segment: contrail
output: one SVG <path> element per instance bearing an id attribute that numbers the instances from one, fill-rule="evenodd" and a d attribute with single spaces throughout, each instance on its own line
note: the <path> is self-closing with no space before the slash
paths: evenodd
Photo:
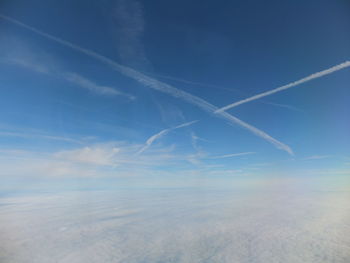
<path id="1" fill-rule="evenodd" d="M 152 78 L 145 75 L 133 69 L 123 66 L 116 62 L 97 53 L 87 49 L 85 49 L 69 42 L 53 36 L 16 20 L 0 14 L 0 17 L 10 22 L 20 26 L 46 38 L 84 54 L 85 54 L 93 58 L 110 66 L 116 71 L 130 78 L 135 80 L 145 86 L 160 92 L 166 93 L 176 98 L 178 98 L 198 107 L 211 114 L 215 113 L 219 108 L 198 97 Z M 276 147 L 285 151 L 292 155 L 294 155 L 290 147 L 280 142 L 264 132 L 247 123 L 246 123 L 230 114 L 225 112 L 219 112 L 213 116 L 222 117 L 232 125 L 234 124 L 239 125 L 276 146 Z"/>
<path id="2" fill-rule="evenodd" d="M 195 121 L 188 122 L 177 126 L 173 128 L 172 129 L 172 130 L 185 127 L 189 126 L 199 121 L 197 120 L 193 120 Z"/>
<path id="3" fill-rule="evenodd" d="M 147 72 L 141 72 L 148 75 L 152 77 L 157 77 L 163 79 L 167 79 L 192 85 L 207 87 L 216 88 L 214 89 L 219 89 L 232 92 L 239 93 L 243 94 L 242 93 L 239 89 L 227 88 L 225 88 L 225 87 L 213 84 L 209 84 L 200 82 L 192 81 L 180 78 L 164 75 L 151 73 Z"/>
<path id="4" fill-rule="evenodd" d="M 202 83 L 200 82 L 191 81 L 175 77 L 145 72 L 144 73 L 150 76 L 166 79 L 174 80 L 175 81 L 199 86 L 210 87 L 236 93 L 246 96 L 249 95 L 245 92 L 242 92 L 242 91 L 238 89 L 226 88 L 218 85 Z M 301 111 L 300 109 L 296 109 L 298 108 L 292 106 L 264 101 L 262 99 L 261 103 L 267 104 L 279 107 L 285 108 L 296 111 Z"/>
<path id="5" fill-rule="evenodd" d="M 240 153 L 229 154 L 218 156 L 208 157 L 208 159 L 220 159 L 233 157 L 246 155 L 255 154 L 257 153 L 255 152 L 244 152 Z"/>
<path id="6" fill-rule="evenodd" d="M 137 155 L 141 154 L 143 152 L 149 148 L 153 143 L 156 140 L 162 137 L 171 131 L 177 129 L 189 126 L 199 121 L 196 120 L 194 121 L 188 122 L 177 126 L 172 128 L 165 129 L 156 134 L 152 136 L 148 139 L 147 140 L 143 148 L 139 150 L 136 154 Z"/>
<path id="7" fill-rule="evenodd" d="M 285 90 L 296 86 L 301 84 L 312 80 L 332 73 L 348 67 L 350 66 L 350 60 L 345 62 L 337 65 L 330 68 L 310 75 L 297 81 L 295 81 L 286 85 L 279 87 L 269 91 L 261 93 L 234 103 L 230 104 L 215 111 L 215 113 L 219 113 L 225 111 L 229 109 L 248 102 L 259 99 L 266 96 Z"/>
<path id="8" fill-rule="evenodd" d="M 274 103 L 273 102 L 261 101 L 263 103 L 269 105 L 278 106 L 276 107 L 286 108 L 290 110 L 302 112 L 303 110 L 300 109 L 296 107 L 289 105 Z"/>

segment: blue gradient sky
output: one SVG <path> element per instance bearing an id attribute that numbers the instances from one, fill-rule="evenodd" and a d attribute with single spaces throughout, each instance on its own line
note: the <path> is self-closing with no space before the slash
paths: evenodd
<path id="1" fill-rule="evenodd" d="M 163 183 L 190 178 L 195 185 L 198 178 L 211 178 L 215 181 L 222 177 L 272 175 L 277 176 L 350 175 L 349 68 L 226 111 L 292 148 L 294 155 L 277 148 L 268 141 L 237 125 L 229 125 L 227 121 L 173 96 L 151 89 L 100 61 L 47 38 L 5 19 L 0 18 L 0 159 L 2 177 L 6 180 L 27 179 L 35 184 L 43 178 L 63 179 L 106 184 L 113 179 L 134 185 L 139 179 L 144 183 L 152 178 Z M 347 61 L 350 57 L 350 15 L 350 2 L 341 0 L 323 1 L 137 1 L 74 1 L 12 0 L 1 2 L 1 14 L 41 31 L 97 53 L 114 61 L 204 100 L 219 108 L 245 98 L 289 83 Z M 195 120 L 199 121 L 185 127 L 173 128 Z"/>

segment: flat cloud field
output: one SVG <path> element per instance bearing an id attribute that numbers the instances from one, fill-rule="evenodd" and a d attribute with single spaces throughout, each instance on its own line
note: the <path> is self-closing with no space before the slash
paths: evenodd
<path id="1" fill-rule="evenodd" d="M 179 189 L 96 191 L 65 192 L 52 194 L 9 196 L 0 198 L 0 262 L 9 263 L 38 263 L 65 262 L 69 263 L 110 262 L 192 262 L 264 262 L 268 263 L 279 262 L 329 262 L 346 263 L 350 262 L 350 191 L 329 191 L 303 190 L 299 188 L 272 190 L 274 189 L 258 189 L 232 190 L 209 189 L 205 190 Z"/>

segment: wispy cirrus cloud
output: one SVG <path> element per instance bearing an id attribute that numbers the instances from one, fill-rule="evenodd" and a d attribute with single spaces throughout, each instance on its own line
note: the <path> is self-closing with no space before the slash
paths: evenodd
<path id="1" fill-rule="evenodd" d="M 33 48 L 29 48 L 17 39 L 9 39 L 4 42 L 9 42 L 12 48 L 5 48 L 8 52 L 4 53 L 0 61 L 0 62 L 21 67 L 37 73 L 46 75 L 63 80 L 73 85 L 90 91 L 96 94 L 107 96 L 122 96 L 134 101 L 136 97 L 130 94 L 121 91 L 113 87 L 99 84 L 75 72 L 67 71 L 62 68 L 54 57 L 40 50 L 36 50 Z"/>
<path id="2" fill-rule="evenodd" d="M 229 124 L 241 126 L 255 135 L 262 138 L 273 145 L 277 148 L 285 151 L 291 155 L 293 155 L 292 149 L 287 145 L 281 142 L 264 132 L 249 124 L 226 112 L 217 112 L 219 108 L 208 102 L 196 96 L 150 77 L 140 72 L 128 67 L 122 65 L 108 58 L 90 50 L 84 48 L 46 33 L 25 24 L 19 21 L 0 14 L 0 17 L 10 22 L 27 29 L 39 35 L 84 54 L 108 65 L 117 72 L 138 82 L 144 86 L 182 100 L 195 106 L 209 113 L 226 120 Z"/>
<path id="3" fill-rule="evenodd" d="M 80 140 L 67 137 L 59 136 L 55 136 L 37 133 L 25 133 L 21 132 L 5 131 L 0 131 L 0 137 L 14 137 L 30 139 L 39 139 L 48 140 L 63 141 L 78 144 L 82 144 L 82 141 Z"/>
<path id="4" fill-rule="evenodd" d="M 327 69 L 310 75 L 297 81 L 292 82 L 286 85 L 270 90 L 253 96 L 225 106 L 215 111 L 215 113 L 220 113 L 227 110 L 245 103 L 259 99 L 290 88 L 294 87 L 312 80 L 315 79 L 328 75 L 340 70 L 350 67 L 350 61 L 346 61 L 346 62 L 339 64 Z"/>
<path id="5" fill-rule="evenodd" d="M 102 94 L 100 95 L 115 96 L 124 96 L 131 100 L 135 100 L 136 98 L 135 96 L 122 92 L 112 87 L 99 85 L 88 79 L 84 77 L 79 74 L 70 72 L 66 72 L 61 74 L 62 78 L 63 78 L 67 81 L 78 86 L 89 90 L 95 93 Z"/>
<path id="6" fill-rule="evenodd" d="M 20 66 L 29 69 L 38 73 L 49 74 L 50 72 L 50 71 L 47 66 L 42 65 L 37 63 L 34 63 L 30 58 L 18 57 L 12 57 L 2 61 L 9 64 Z"/>

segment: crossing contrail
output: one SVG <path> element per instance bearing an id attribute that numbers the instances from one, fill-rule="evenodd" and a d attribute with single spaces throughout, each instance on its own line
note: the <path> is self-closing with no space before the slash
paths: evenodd
<path id="1" fill-rule="evenodd" d="M 264 92 L 253 96 L 225 106 L 215 111 L 215 113 L 219 113 L 225 111 L 229 109 L 248 102 L 259 99 L 263 97 L 268 96 L 281 91 L 288 89 L 309 81 L 313 80 L 340 70 L 346 68 L 350 66 L 350 60 L 345 62 L 337 65 L 330 68 L 310 75 L 297 81 L 295 81 L 286 85 Z"/>
<path id="2" fill-rule="evenodd" d="M 93 58 L 108 65 L 116 71 L 136 81 L 145 86 L 163 93 L 169 94 L 169 95 L 187 102 L 217 117 L 222 118 L 232 125 L 238 125 L 244 128 L 274 145 L 278 148 L 283 150 L 293 155 L 292 149 L 287 145 L 275 139 L 266 133 L 228 113 L 224 112 L 220 112 L 213 114 L 220 109 L 219 108 L 200 98 L 189 93 L 176 88 L 172 86 L 145 75 L 135 70 L 120 64 L 93 51 L 84 48 L 46 33 L 12 18 L 0 14 L 0 18 L 4 19 L 19 26 L 29 30 L 48 39 L 77 51 Z"/>

